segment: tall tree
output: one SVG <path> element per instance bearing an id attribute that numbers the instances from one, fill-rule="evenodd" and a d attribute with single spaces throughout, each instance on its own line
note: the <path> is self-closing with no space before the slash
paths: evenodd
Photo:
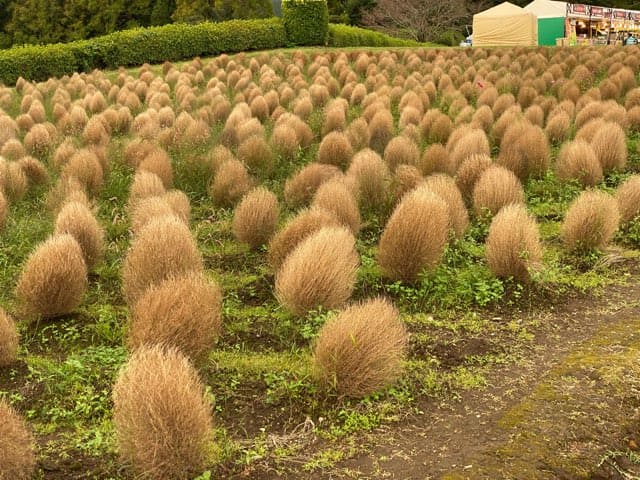
<path id="1" fill-rule="evenodd" d="M 150 22 L 151 25 L 164 25 L 172 22 L 171 16 L 176 7 L 174 0 L 156 0 L 151 11 Z"/>

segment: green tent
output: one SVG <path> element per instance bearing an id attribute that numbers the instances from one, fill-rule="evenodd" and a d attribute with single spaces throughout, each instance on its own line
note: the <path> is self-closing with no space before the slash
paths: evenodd
<path id="1" fill-rule="evenodd" d="M 552 46 L 556 45 L 556 39 L 564 37 L 565 20 L 567 13 L 567 6 L 566 2 L 547 0 L 535 0 L 523 8 L 536 15 L 538 24 L 538 45 Z"/>

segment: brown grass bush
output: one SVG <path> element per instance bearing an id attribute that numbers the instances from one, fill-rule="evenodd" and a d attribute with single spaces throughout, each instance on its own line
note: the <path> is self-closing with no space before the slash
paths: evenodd
<path id="1" fill-rule="evenodd" d="M 397 168 L 392 178 L 391 185 L 391 193 L 395 202 L 399 200 L 408 192 L 413 190 L 425 180 L 421 172 L 417 167 L 408 165 L 399 165 Z"/>
<path id="2" fill-rule="evenodd" d="M 82 203 L 88 206 L 90 205 L 86 192 L 78 180 L 72 177 L 68 179 L 61 178 L 56 183 L 49 191 L 46 196 L 45 202 L 47 209 L 56 215 L 65 204 L 73 201 Z"/>
<path id="3" fill-rule="evenodd" d="M 334 214 L 341 224 L 349 228 L 355 237 L 359 231 L 361 226 L 361 219 L 358 207 L 358 203 L 353 192 L 349 187 L 345 178 L 336 176 L 320 185 L 315 193 L 313 198 L 312 207 L 317 207 L 328 211 Z"/>
<path id="4" fill-rule="evenodd" d="M 359 260 L 355 247 L 355 239 L 347 227 L 323 227 L 303 239 L 285 259 L 276 275 L 275 284 L 276 296 L 281 304 L 295 315 L 302 316 L 310 310 L 321 306 L 327 309 L 337 308 L 346 302 L 352 294 L 355 285 Z"/>
<path id="5" fill-rule="evenodd" d="M 15 161 L 26 155 L 26 151 L 20 140 L 14 138 L 10 138 L 3 144 L 0 151 L 0 155 L 6 159 Z"/>
<path id="6" fill-rule="evenodd" d="M 102 258 L 104 253 L 104 239 L 105 233 L 103 228 L 96 219 L 89 208 L 85 204 L 78 202 L 69 202 L 64 205 L 57 216 L 54 227 L 54 234 L 59 235 L 64 234 L 68 234 L 73 236 L 81 247 L 86 266 L 91 271 Z"/>
<path id="7" fill-rule="evenodd" d="M 387 188 L 390 181 L 390 173 L 383 159 L 374 151 L 368 148 L 360 151 L 354 156 L 347 171 L 347 176 L 355 179 L 358 195 L 359 204 L 366 210 L 379 210 L 385 208 L 387 201 Z"/>
<path id="8" fill-rule="evenodd" d="M 450 223 L 456 238 L 462 238 L 469 225 L 469 216 L 462 195 L 453 178 L 445 174 L 434 174 L 425 178 L 424 185 L 443 199 L 448 204 Z"/>
<path id="9" fill-rule="evenodd" d="M 491 157 L 487 155 L 481 154 L 468 157 L 459 167 L 455 177 L 456 184 L 465 199 L 471 199 L 475 184 L 482 173 L 493 164 Z"/>
<path id="10" fill-rule="evenodd" d="M 135 174 L 129 190 L 128 201 L 127 199 L 129 211 L 133 211 L 137 203 L 143 199 L 164 194 L 166 191 L 161 179 L 154 173 L 144 171 L 140 171 Z"/>
<path id="11" fill-rule="evenodd" d="M 631 108 L 627 112 L 627 123 L 629 131 L 636 133 L 640 131 L 640 106 L 636 106 Z"/>
<path id="12" fill-rule="evenodd" d="M 447 242 L 450 227 L 449 208 L 444 200 L 425 186 L 420 186 L 404 196 L 391 215 L 380 238 L 378 249 L 378 261 L 385 276 L 392 280 L 400 280 L 408 282 L 414 282 L 423 270 L 433 270 L 439 262 Z"/>
<path id="13" fill-rule="evenodd" d="M 93 116 L 88 121 L 83 131 L 82 136 L 85 144 L 106 145 L 109 141 L 111 137 L 109 132 L 107 129 L 106 121 L 100 116 Z"/>
<path id="14" fill-rule="evenodd" d="M 166 201 L 171 207 L 175 215 L 187 225 L 189 224 L 191 215 L 191 208 L 190 201 L 187 195 L 182 191 L 173 189 L 162 195 L 162 199 Z"/>
<path id="15" fill-rule="evenodd" d="M 558 144 L 566 140 L 568 137 L 571 126 L 569 115 L 565 112 L 560 112 L 549 118 L 545 127 L 545 133 L 551 143 Z"/>
<path id="16" fill-rule="evenodd" d="M 271 142 L 276 152 L 284 158 L 290 160 L 294 158 L 300 146 L 299 141 L 295 132 L 289 125 L 282 123 L 274 127 L 271 138 Z"/>
<path id="17" fill-rule="evenodd" d="M 333 165 L 315 163 L 311 163 L 304 167 L 293 175 L 293 176 L 286 180 L 284 188 L 284 197 L 287 204 L 291 207 L 297 207 L 308 203 L 311 199 L 320 185 L 331 178 L 341 173 L 339 169 Z"/>
<path id="18" fill-rule="evenodd" d="M 358 151 L 365 148 L 368 148 L 370 143 L 370 136 L 367 121 L 363 118 L 357 118 L 348 125 L 346 132 L 346 134 L 351 144 L 354 151 Z"/>
<path id="19" fill-rule="evenodd" d="M 135 304 L 132 310 L 127 337 L 127 346 L 133 351 L 144 345 L 151 346 L 156 344 L 174 347 L 196 364 L 203 363 L 219 335 L 221 330 L 222 296 L 219 286 L 198 273 L 194 273 L 174 278 L 170 278 L 148 289 Z"/>
<path id="20" fill-rule="evenodd" d="M 377 298 L 349 306 L 327 321 L 320 330 L 314 346 L 313 359 L 315 375 L 321 385 L 336 392 L 340 396 L 357 398 L 372 394 L 394 383 L 401 376 L 404 356 L 408 345 L 408 334 L 396 308 L 388 300 Z"/>
<path id="21" fill-rule="evenodd" d="M 140 139 L 135 139 L 128 143 L 127 143 L 124 149 L 124 158 L 127 165 L 135 169 L 143 159 L 153 152 L 157 150 L 158 147 L 149 141 Z"/>
<path id="22" fill-rule="evenodd" d="M 275 231 L 277 227 L 280 210 L 277 198 L 272 192 L 263 187 L 257 187 L 246 194 L 234 210 L 232 225 L 232 231 L 235 238 L 240 242 L 248 244 L 251 248 L 255 249 L 267 243 Z"/>
<path id="23" fill-rule="evenodd" d="M 0 188 L 0 232 L 5 228 L 9 215 L 9 205 L 6 197 L 2 188 Z"/>
<path id="24" fill-rule="evenodd" d="M 475 111 L 472 117 L 471 122 L 471 126 L 475 128 L 479 128 L 486 132 L 489 132 L 494 122 L 494 118 L 493 113 L 491 109 L 488 105 L 482 105 Z"/>
<path id="25" fill-rule="evenodd" d="M 129 305 L 133 305 L 147 289 L 173 276 L 178 276 L 191 272 L 200 272 L 203 268 L 203 262 L 195 241 L 186 225 L 179 219 L 173 216 L 165 216 L 152 219 L 145 227 L 140 230 L 130 246 L 124 261 L 122 275 L 124 296 Z"/>
<path id="26" fill-rule="evenodd" d="M 465 132 L 464 136 L 459 139 L 459 141 L 455 142 L 450 150 L 450 160 L 456 171 L 462 163 L 469 157 L 473 155 L 478 155 L 482 154 L 489 155 L 491 151 L 488 139 L 484 131 L 482 130 L 469 128 L 460 130 Z M 449 140 L 452 141 L 453 133 Z"/>
<path id="27" fill-rule="evenodd" d="M 608 172 L 612 170 L 620 170 L 624 168 L 627 162 L 628 154 L 626 140 L 626 136 L 623 130 L 618 124 L 611 122 L 606 122 L 601 129 L 596 132 L 591 141 L 591 144 L 604 172 Z"/>
<path id="28" fill-rule="evenodd" d="M 0 477 L 4 480 L 28 480 L 34 477 L 36 466 L 35 441 L 24 420 L 9 404 L 6 400 L 0 397 Z"/>
<path id="29" fill-rule="evenodd" d="M 368 125 L 370 138 L 369 144 L 372 149 L 381 154 L 382 154 L 390 141 L 393 137 L 394 131 L 393 117 L 390 111 L 384 109 L 378 111 L 373 117 Z"/>
<path id="30" fill-rule="evenodd" d="M 0 189 L 4 190 L 7 199 L 11 202 L 16 202 L 23 198 L 28 188 L 28 178 L 18 162 L 8 162 L 0 157 Z"/>
<path id="31" fill-rule="evenodd" d="M 334 101 L 328 105 L 323 114 L 322 135 L 324 136 L 333 131 L 342 131 L 346 129 L 346 111 L 345 106 L 341 103 Z"/>
<path id="32" fill-rule="evenodd" d="M 30 156 L 24 156 L 18 160 L 18 164 L 28 179 L 29 183 L 36 185 L 42 185 L 48 182 L 49 176 L 47 169 L 42 162 L 35 158 Z"/>
<path id="33" fill-rule="evenodd" d="M 426 138 L 430 143 L 446 143 L 453 129 L 453 123 L 447 115 L 440 113 L 434 120 L 428 131 Z M 428 111 L 425 116 L 429 114 Z"/>
<path id="34" fill-rule="evenodd" d="M 588 142 L 592 141 L 595 134 L 605 126 L 606 122 L 602 117 L 596 117 L 585 124 L 577 130 L 575 137 L 576 140 L 580 139 Z"/>
<path id="35" fill-rule="evenodd" d="M 618 203 L 614 197 L 604 192 L 596 190 L 588 190 L 581 193 L 569 206 L 561 227 L 561 235 L 565 248 L 572 252 L 583 252 L 595 249 L 601 249 L 607 246 L 612 239 L 618 227 L 620 220 L 620 213 L 618 207 Z"/>
<path id="36" fill-rule="evenodd" d="M 87 288 L 87 271 L 81 247 L 73 236 L 67 234 L 53 236 L 38 245 L 28 258 L 21 271 L 15 292 L 16 298 L 26 319 L 50 318 L 69 313 L 79 305 Z"/>
<path id="37" fill-rule="evenodd" d="M 490 225 L 485 247 L 485 255 L 488 266 L 495 275 L 500 278 L 513 278 L 517 281 L 525 283 L 529 281 L 531 272 L 539 268 L 542 260 L 542 250 L 538 225 L 534 217 L 528 213 L 524 205 L 512 204 L 504 207 L 495 215 Z"/>
<path id="38" fill-rule="evenodd" d="M 68 178 L 75 177 L 84 187 L 88 194 L 96 196 L 102 190 L 104 183 L 104 171 L 97 154 L 88 149 L 82 149 L 73 154 L 61 170 L 61 178 Z"/>
<path id="39" fill-rule="evenodd" d="M 49 163 L 51 167 L 57 170 L 61 169 L 73 155 L 77 150 L 73 142 L 70 138 L 66 138 L 56 149 L 53 154 Z"/>
<path id="40" fill-rule="evenodd" d="M 491 135 L 493 139 L 495 145 L 499 145 L 506 130 L 515 123 L 521 121 L 521 112 L 518 107 L 516 108 L 511 108 L 506 111 L 499 117 L 497 119 L 491 129 Z"/>
<path id="41" fill-rule="evenodd" d="M 354 152 L 350 142 L 346 134 L 336 131 L 332 131 L 323 138 L 319 145 L 317 156 L 318 163 L 334 165 L 340 167 L 345 167 L 349 163 Z"/>
<path id="42" fill-rule="evenodd" d="M 434 173 L 446 173 L 450 175 L 454 174 L 456 169 L 449 153 L 443 145 L 437 143 L 428 146 L 424 151 L 419 162 L 418 167 L 424 176 Z"/>
<path id="43" fill-rule="evenodd" d="M 221 206 L 229 207 L 233 205 L 238 201 L 251 189 L 253 183 L 245 166 L 239 160 L 233 159 L 224 162 L 218 169 L 209 187 L 209 192 L 215 204 Z"/>
<path id="44" fill-rule="evenodd" d="M 294 250 L 296 246 L 308 236 L 326 226 L 341 226 L 340 222 L 331 212 L 318 208 L 311 208 L 301 210 L 292 218 L 274 235 L 269 243 L 268 250 L 268 255 L 269 263 L 276 272 L 279 269 L 287 255 Z"/>
<path id="45" fill-rule="evenodd" d="M 473 189 L 472 200 L 473 198 L 473 207 L 477 215 L 482 216 L 488 211 L 491 215 L 495 215 L 502 207 L 514 203 L 519 204 L 524 203 L 524 191 L 521 183 L 517 176 L 510 170 L 498 165 L 491 165 L 484 170 L 478 178 Z"/>
<path id="46" fill-rule="evenodd" d="M 261 172 L 268 174 L 273 170 L 274 164 L 274 155 L 271 147 L 263 136 L 254 135 L 242 141 L 239 146 L 237 152 L 237 158 L 247 166 L 251 172 Z"/>
<path id="47" fill-rule="evenodd" d="M 640 175 L 632 175 L 623 182 L 617 189 L 615 195 L 618 204 L 621 222 L 623 225 L 632 221 L 640 214 Z"/>
<path id="48" fill-rule="evenodd" d="M 524 111 L 524 118 L 529 121 L 533 125 L 535 125 L 541 128 L 544 127 L 545 113 L 542 107 L 538 105 L 533 105 L 529 107 Z"/>
<path id="49" fill-rule="evenodd" d="M 574 179 L 579 181 L 584 186 L 593 186 L 599 183 L 603 180 L 603 172 L 602 167 L 595 154 L 594 150 L 590 144 L 583 140 L 575 140 L 563 144 L 559 152 L 555 167 L 555 171 L 559 179 L 566 181 Z"/>
<path id="50" fill-rule="evenodd" d="M 16 362 L 17 358 L 17 353 L 19 342 L 19 338 L 15 323 L 11 317 L 0 307 L 0 368 L 3 367 L 8 366 Z"/>
<path id="51" fill-rule="evenodd" d="M 119 453 L 124 463 L 130 466 L 137 477 L 155 479 L 186 479 L 195 477 L 203 471 L 209 463 L 213 431 L 211 411 L 212 407 L 204 392 L 204 388 L 196 370 L 185 356 L 175 349 L 156 345 L 137 349 L 120 371 L 113 388 L 113 420 Z"/>
<path id="52" fill-rule="evenodd" d="M 170 157 L 163 149 L 158 148 L 147 155 L 142 159 L 138 165 L 138 171 L 145 171 L 156 174 L 161 180 L 165 188 L 168 189 L 172 188 L 173 184 L 173 169 Z"/>
<path id="53" fill-rule="evenodd" d="M 420 151 L 417 145 L 411 140 L 403 136 L 397 136 L 390 140 L 384 150 L 384 160 L 391 172 L 394 172 L 398 166 L 403 164 L 407 165 L 418 166 L 420 159 Z"/>
<path id="54" fill-rule="evenodd" d="M 550 153 L 548 141 L 543 131 L 540 127 L 524 122 L 519 122 L 506 129 L 500 144 L 500 154 L 495 162 L 511 170 L 523 181 L 530 177 L 539 178 L 544 175 L 549 167 L 550 159 Z"/>
<path id="55" fill-rule="evenodd" d="M 136 202 L 130 213 L 131 232 L 136 235 L 152 220 L 164 216 L 175 216 L 180 219 L 187 225 L 189 220 L 186 221 L 177 214 L 170 204 L 165 198 L 166 194 L 161 196 L 153 196 L 142 199 Z"/>
<path id="56" fill-rule="evenodd" d="M 27 132 L 23 140 L 23 143 L 25 148 L 29 154 L 39 157 L 43 157 L 47 155 L 53 144 L 53 139 L 44 124 L 36 124 Z"/>

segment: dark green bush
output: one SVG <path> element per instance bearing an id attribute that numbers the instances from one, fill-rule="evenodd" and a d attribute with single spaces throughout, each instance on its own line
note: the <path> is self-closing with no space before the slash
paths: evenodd
<path id="1" fill-rule="evenodd" d="M 448 46 L 458 46 L 465 37 L 459 31 L 453 30 L 445 30 L 437 37 L 436 41 L 440 44 Z"/>
<path id="2" fill-rule="evenodd" d="M 330 24 L 329 28 L 328 45 L 332 47 L 367 46 L 393 47 L 410 46 L 420 46 L 421 44 L 412 40 L 401 39 L 389 36 L 380 32 L 356 27 L 339 24 Z"/>
<path id="3" fill-rule="evenodd" d="M 326 0 L 282 0 L 282 17 L 289 42 L 298 45 L 325 45 L 328 34 L 328 18 L 329 20 L 328 8 Z"/>
<path id="4" fill-rule="evenodd" d="M 262 20 L 234 20 L 218 23 L 205 22 L 196 25 L 174 24 L 156 27 L 127 30 L 92 39 L 63 44 L 18 47 L 0 51 L 0 81 L 12 86 L 20 76 L 29 80 L 38 81 L 79 71 L 89 71 L 95 68 L 113 68 L 151 63 L 160 63 L 166 60 L 173 61 L 200 56 L 259 49 L 269 49 L 285 47 L 288 43 L 283 24 L 278 18 Z"/>

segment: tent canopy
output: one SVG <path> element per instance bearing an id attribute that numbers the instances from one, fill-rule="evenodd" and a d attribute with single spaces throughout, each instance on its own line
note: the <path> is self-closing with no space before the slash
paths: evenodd
<path id="1" fill-rule="evenodd" d="M 538 19 L 545 18 L 564 18 L 567 14 L 567 3 L 565 2 L 549 0 L 535 0 L 524 7 L 524 10 L 533 13 Z"/>
<path id="2" fill-rule="evenodd" d="M 532 46 L 537 45 L 537 19 L 534 14 L 508 2 L 505 2 L 473 16 L 473 46 Z"/>

